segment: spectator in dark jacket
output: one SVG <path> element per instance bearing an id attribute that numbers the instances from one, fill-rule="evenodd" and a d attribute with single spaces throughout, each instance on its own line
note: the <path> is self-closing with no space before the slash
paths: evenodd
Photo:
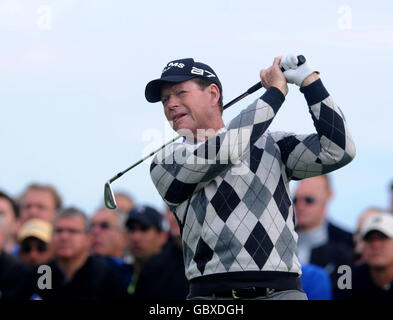
<path id="1" fill-rule="evenodd" d="M 365 263 L 352 269 L 351 288 L 339 290 L 338 295 L 338 299 L 351 300 L 393 300 L 393 216 L 390 212 L 374 214 L 366 220 L 360 230 L 360 235 L 364 242 L 362 253 Z"/>
<path id="2" fill-rule="evenodd" d="M 15 221 L 15 213 L 16 203 L 12 198 L 5 193 L 0 191 L 0 300 L 11 300 L 20 298 L 20 290 L 24 283 L 24 277 L 29 275 L 29 269 L 18 262 L 15 257 L 6 252 L 5 248 L 9 239 L 13 225 Z"/>
<path id="3" fill-rule="evenodd" d="M 169 224 L 169 237 L 167 242 L 160 253 L 150 258 L 144 265 L 139 276 L 135 291 L 135 298 L 142 300 L 185 300 L 189 290 L 188 282 L 185 276 L 185 271 L 182 250 L 182 243 L 180 231 L 178 224 L 174 216 L 167 207 L 166 218 Z"/>
<path id="4" fill-rule="evenodd" d="M 128 247 L 134 259 L 131 272 L 131 279 L 127 290 L 129 295 L 134 298 L 136 286 L 139 281 L 139 276 L 146 262 L 153 256 L 161 252 L 163 245 L 168 241 L 168 234 L 166 230 L 164 230 L 163 215 L 155 209 L 149 206 L 138 206 L 133 208 L 130 212 L 126 222 Z"/>
<path id="5" fill-rule="evenodd" d="M 299 257 L 302 265 L 309 264 L 319 265 L 324 268 L 330 276 L 332 282 L 333 294 L 337 289 L 337 283 L 339 275 L 338 268 L 342 265 L 351 265 L 353 261 L 353 239 L 352 234 L 336 226 L 327 220 L 327 207 L 329 202 L 332 197 L 332 192 L 329 179 L 327 175 L 317 176 L 300 181 L 295 191 L 293 202 L 295 206 L 295 212 L 297 220 L 296 229 L 299 235 L 298 242 Z"/>
<path id="6" fill-rule="evenodd" d="M 35 292 L 34 298 L 46 300 L 97 300 L 122 299 L 126 297 L 126 288 L 120 275 L 105 262 L 102 258 L 95 256 L 89 256 L 89 251 L 91 244 L 91 239 L 88 232 L 89 228 L 87 217 L 82 211 L 74 208 L 68 208 L 59 212 L 54 222 L 54 232 L 52 242 L 54 256 L 54 260 L 48 264 L 50 269 L 42 274 L 38 270 L 36 278 L 34 282 Z M 49 273 L 47 281 L 42 280 Z"/>

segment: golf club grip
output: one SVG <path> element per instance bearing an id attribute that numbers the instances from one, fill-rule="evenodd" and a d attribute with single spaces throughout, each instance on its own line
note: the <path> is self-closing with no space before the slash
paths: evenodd
<path id="1" fill-rule="evenodd" d="M 258 82 L 247 90 L 247 94 L 251 94 L 260 89 L 261 87 L 262 89 L 262 83 L 260 82 Z"/>
<path id="2" fill-rule="evenodd" d="M 306 58 L 302 55 L 298 55 L 297 57 L 298 61 L 297 66 L 299 66 L 305 63 L 306 62 Z M 280 68 L 282 72 L 283 72 L 287 71 L 282 67 Z"/>

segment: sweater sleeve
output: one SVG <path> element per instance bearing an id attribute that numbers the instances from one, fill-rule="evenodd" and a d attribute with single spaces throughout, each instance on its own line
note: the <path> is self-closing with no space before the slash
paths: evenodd
<path id="1" fill-rule="evenodd" d="M 263 95 L 233 119 L 224 131 L 197 145 L 191 145 L 186 143 L 169 145 L 157 154 L 153 160 L 150 169 L 152 180 L 160 194 L 169 206 L 180 204 L 232 165 L 237 163 L 239 159 L 260 136 L 266 131 L 285 99 L 280 90 L 271 86 Z"/>
<path id="2" fill-rule="evenodd" d="M 348 129 L 346 121 L 342 112 L 333 100 L 320 79 L 307 86 L 299 89 L 304 95 L 309 107 L 309 110 L 317 133 L 306 135 L 299 135 L 287 133 L 276 134 L 275 139 L 280 148 L 282 160 L 286 167 L 286 172 L 289 179 L 297 180 L 328 173 L 344 166 L 354 159 L 356 152 L 354 142 Z"/>

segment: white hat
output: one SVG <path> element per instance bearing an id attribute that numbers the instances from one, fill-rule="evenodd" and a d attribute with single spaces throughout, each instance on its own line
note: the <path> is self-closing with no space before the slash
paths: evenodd
<path id="1" fill-rule="evenodd" d="M 361 237 L 364 239 L 367 234 L 372 231 L 378 231 L 382 233 L 388 237 L 389 238 L 393 238 L 393 213 L 383 212 L 372 216 L 365 220 L 365 221 L 360 231 Z"/>

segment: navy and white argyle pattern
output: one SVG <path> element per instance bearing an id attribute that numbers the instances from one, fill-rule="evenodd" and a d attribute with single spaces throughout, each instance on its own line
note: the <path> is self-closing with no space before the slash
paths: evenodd
<path id="1" fill-rule="evenodd" d="M 297 235 L 295 231 L 295 217 L 293 205 L 290 196 L 289 181 L 320 175 L 337 169 L 349 163 L 355 157 L 355 148 L 342 113 L 333 101 L 320 80 L 300 89 L 305 95 L 317 133 L 306 135 L 300 135 L 284 132 L 269 132 L 267 129 L 284 101 L 284 96 L 277 88 L 271 87 L 263 95 L 231 121 L 229 125 L 215 136 L 204 142 L 191 146 L 185 143 L 175 144 L 157 154 L 151 165 L 151 177 L 159 193 L 175 215 L 181 227 L 182 233 L 184 256 L 187 278 L 191 280 L 207 276 L 225 274 L 229 276 L 239 272 L 275 272 L 301 274 L 301 267 L 297 254 Z M 232 149 L 236 145 L 237 152 L 223 152 L 227 148 Z M 207 161 L 196 161 L 203 155 Z M 239 165 L 246 169 L 239 172 Z M 232 139 L 236 135 L 240 139 Z"/>

